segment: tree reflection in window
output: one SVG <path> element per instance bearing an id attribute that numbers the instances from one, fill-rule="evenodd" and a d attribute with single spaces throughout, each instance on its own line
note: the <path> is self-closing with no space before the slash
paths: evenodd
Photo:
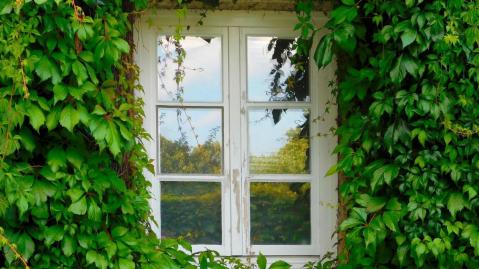
<path id="1" fill-rule="evenodd" d="M 249 169 L 251 174 L 304 174 L 309 173 L 310 169 L 309 160 L 309 151 L 310 147 L 309 138 L 309 110 L 305 109 L 290 109 L 280 114 L 280 118 L 275 120 L 273 112 L 279 109 L 253 109 L 249 111 Z"/>
<path id="2" fill-rule="evenodd" d="M 268 45 L 268 51 L 272 51 L 272 62 L 276 61 L 273 68 L 270 73 L 272 80 L 270 83 L 270 97 L 272 101 L 302 101 L 309 100 L 309 78 L 308 57 L 296 53 L 296 44 L 294 39 L 286 39 L 272 38 Z M 285 74 L 283 70 L 286 64 L 291 64 L 291 66 L 289 74 Z"/>
<path id="3" fill-rule="evenodd" d="M 268 101 L 275 102 L 310 101 L 309 84 L 309 57 L 296 52 L 297 48 L 297 44 L 295 39 L 288 39 L 272 37 L 249 36 L 247 52 L 248 58 L 248 100 L 255 102 L 259 101 L 263 102 Z"/>
<path id="4" fill-rule="evenodd" d="M 190 242 L 194 244 L 221 244 L 222 240 L 221 200 L 221 183 L 217 182 L 161 182 L 161 229 L 162 237 L 168 237 L 175 238 L 179 236 L 183 236 Z"/>
<path id="5" fill-rule="evenodd" d="M 248 100 L 254 102 L 258 101 L 267 102 L 293 102 L 310 101 L 309 77 L 309 56 L 297 53 L 297 40 L 284 38 L 257 36 L 248 36 L 247 54 L 248 58 Z M 280 150 L 272 156 L 254 156 L 250 159 L 252 166 L 249 170 L 253 173 L 309 173 L 309 162 L 310 158 L 309 145 L 309 125 L 310 117 L 309 113 L 304 113 L 304 119 L 295 126 L 289 123 L 291 130 L 287 133 L 288 142 L 284 149 Z M 269 118 L 276 125 L 288 118 L 286 109 L 264 109 L 264 118 Z M 271 163 L 270 167 L 266 169 L 258 167 L 260 162 Z M 257 130 L 254 132 L 259 136 L 272 133 L 264 130 Z M 287 165 L 286 156 L 296 160 Z M 274 158 L 278 169 L 272 168 Z M 255 134 L 250 133 L 250 139 L 254 139 Z M 297 160 L 303 160 L 303 164 L 298 164 Z M 270 127 L 271 131 L 278 128 Z M 281 158 L 285 161 L 280 162 Z"/>
<path id="6" fill-rule="evenodd" d="M 310 198 L 310 183 L 281 183 L 259 182 L 250 183 L 251 203 L 250 207 L 251 213 L 251 244 L 270 245 L 276 244 L 297 245 L 311 244 Z"/>
<path id="7" fill-rule="evenodd" d="M 195 174 L 222 174 L 222 113 L 221 109 L 213 108 L 159 108 L 159 114 L 160 122 L 159 126 L 160 144 L 160 167 L 162 173 Z"/>

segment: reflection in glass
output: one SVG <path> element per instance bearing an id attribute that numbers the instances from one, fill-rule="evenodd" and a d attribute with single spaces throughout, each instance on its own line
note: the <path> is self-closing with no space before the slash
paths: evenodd
<path id="1" fill-rule="evenodd" d="M 270 110 L 258 109 L 249 110 L 249 165 L 250 173 L 255 174 L 300 174 L 309 173 L 309 114 L 308 110 L 302 109 L 274 109 Z"/>
<path id="2" fill-rule="evenodd" d="M 175 238 L 181 236 L 185 237 L 190 243 L 197 244 L 222 244 L 221 198 L 221 183 L 213 182 L 161 182 L 161 231 L 162 237 Z"/>
<path id="3" fill-rule="evenodd" d="M 296 52 L 294 39 L 285 39 L 270 37 L 249 36 L 247 39 L 247 53 L 248 99 L 250 101 L 309 101 L 309 78 L 308 57 L 300 55 Z"/>
<path id="4" fill-rule="evenodd" d="M 221 37 L 210 38 L 186 36 L 180 43 L 176 42 L 171 36 L 161 36 L 158 43 L 158 96 L 160 101 L 197 102 L 208 102 L 221 101 L 222 97 L 221 90 L 222 75 L 221 70 Z M 178 61 L 178 55 L 182 55 L 182 60 Z M 178 78 L 184 78 L 177 85 Z"/>
<path id="5" fill-rule="evenodd" d="M 208 174 L 222 174 L 222 168 L 222 110 L 218 108 L 158 108 L 159 123 L 160 157 L 160 173 Z"/>
<path id="6" fill-rule="evenodd" d="M 250 184 L 251 202 L 250 215 L 251 213 L 251 243 L 258 245 L 271 245 L 275 244 L 298 245 L 311 244 L 310 199 L 310 183 L 263 183 L 255 182 Z"/>

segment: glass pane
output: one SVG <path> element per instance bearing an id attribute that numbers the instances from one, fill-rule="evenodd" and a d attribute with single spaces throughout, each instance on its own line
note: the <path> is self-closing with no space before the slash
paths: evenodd
<path id="1" fill-rule="evenodd" d="M 222 110 L 218 108 L 159 108 L 158 112 L 159 122 L 160 158 L 160 173 L 204 174 L 222 174 L 223 144 Z"/>
<path id="2" fill-rule="evenodd" d="M 311 243 L 310 203 L 310 183 L 260 183 L 256 182 L 250 184 L 251 202 L 251 243 L 258 245 L 272 245 L 276 244 L 299 245 L 306 245 Z"/>
<path id="3" fill-rule="evenodd" d="M 221 183 L 213 182 L 161 182 L 161 229 L 162 237 L 174 238 L 182 236 L 190 242 L 194 244 L 222 244 L 221 196 Z"/>
<path id="4" fill-rule="evenodd" d="M 248 101 L 309 101 L 309 64 L 308 57 L 302 56 L 296 53 L 296 49 L 294 43 L 295 39 L 285 39 L 273 37 L 267 37 L 247 36 L 248 97 Z"/>
<path id="5" fill-rule="evenodd" d="M 250 173 L 255 174 L 302 174 L 309 173 L 309 111 L 305 109 L 255 109 L 249 111 L 249 165 Z"/>
<path id="6" fill-rule="evenodd" d="M 209 38 L 188 36 L 178 43 L 170 36 L 161 36 L 158 43 L 158 97 L 160 101 L 195 102 L 213 102 L 222 100 L 222 84 L 221 62 L 222 54 L 220 37 Z M 181 64 L 178 64 L 178 54 L 183 55 Z M 183 78 L 179 84 L 175 81 L 181 77 Z"/>

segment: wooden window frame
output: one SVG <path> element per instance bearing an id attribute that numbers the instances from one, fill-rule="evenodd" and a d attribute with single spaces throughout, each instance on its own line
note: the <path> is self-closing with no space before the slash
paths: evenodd
<path id="1" fill-rule="evenodd" d="M 223 134 L 224 172 L 222 176 L 188 175 L 162 175 L 144 172 L 152 184 L 151 191 L 152 195 L 151 208 L 156 221 L 160 223 L 160 179 L 166 181 L 188 181 L 201 179 L 209 181 L 222 182 L 222 245 L 194 245 L 194 251 L 209 249 L 218 251 L 221 255 L 251 257 L 261 252 L 266 255 L 280 257 L 299 264 L 319 255 L 335 250 L 338 195 L 337 190 L 337 175 L 325 177 L 326 171 L 337 162 L 337 156 L 332 153 L 338 139 L 333 136 L 318 136 L 319 133 L 328 133 L 331 127 L 336 127 L 337 108 L 327 101 L 333 100 L 329 83 L 335 79 L 335 68 L 334 64 L 319 71 L 311 60 L 310 67 L 310 102 L 247 102 L 247 78 L 246 37 L 250 35 L 294 38 L 297 34 L 292 29 L 297 21 L 295 12 L 253 11 L 216 11 L 208 14 L 202 26 L 194 26 L 184 30 L 185 35 L 222 36 L 222 82 L 223 90 L 222 101 L 217 103 L 181 103 L 186 107 L 223 107 Z M 310 143 L 311 157 L 310 174 L 300 175 L 248 175 L 248 147 L 247 112 L 250 107 L 287 108 L 310 108 L 311 119 L 322 118 L 310 121 Z M 272 182 L 311 182 L 311 245 L 251 245 L 249 235 L 249 183 L 257 180 Z M 157 107 L 178 107 L 178 103 L 157 101 L 157 42 L 160 35 L 173 33 L 174 27 L 179 23 L 174 11 L 163 10 L 145 14 L 137 21 L 135 33 L 136 46 L 135 59 L 140 68 L 140 83 L 145 90 L 137 94 L 144 99 L 145 118 L 144 129 L 153 136 L 152 140 L 143 142 L 151 159 L 158 163 L 156 159 L 159 149 L 157 138 Z M 195 25 L 200 17 L 199 12 L 190 11 L 187 17 L 182 23 L 186 25 Z M 316 25 L 323 25 L 327 18 L 322 14 L 315 14 Z M 153 225 L 154 233 L 161 234 L 160 225 Z M 329 113 L 323 113 L 329 105 Z"/>

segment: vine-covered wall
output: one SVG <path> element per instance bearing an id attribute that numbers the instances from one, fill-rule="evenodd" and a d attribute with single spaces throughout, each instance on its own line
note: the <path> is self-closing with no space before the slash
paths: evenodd
<path id="1" fill-rule="evenodd" d="M 417 0 L 365 1 L 343 0 L 331 13 L 327 26 L 332 32 L 323 37 L 315 53 L 315 59 L 320 67 L 331 63 L 334 53 L 337 57 L 339 69 L 338 100 L 342 122 L 337 131 L 340 143 L 336 150 L 342 157 L 331 172 L 342 172 L 347 178 L 338 191 L 348 204 L 348 217 L 339 227 L 345 234 L 345 250 L 342 254 L 342 268 L 479 268 L 478 184 L 479 168 L 478 108 L 479 90 L 479 3 L 475 1 L 427 1 Z"/>
<path id="2" fill-rule="evenodd" d="M 143 129 L 143 101 L 135 96 L 135 91 L 143 90 L 138 83 L 138 69 L 133 58 L 134 45 L 132 31 L 134 19 L 149 7 L 154 8 L 154 1 L 140 0 L 5 0 L 0 3 L 0 268 L 113 268 L 117 269 L 152 268 L 224 268 L 249 268 L 236 258 L 219 257 L 217 252 L 207 251 L 193 254 L 191 245 L 181 238 L 159 240 L 149 227 L 153 221 L 149 205 L 150 195 L 148 191 L 149 184 L 142 172 L 154 169 L 142 143 L 151 136 Z M 260 269 L 287 269 L 291 265 L 279 260 L 268 265 L 265 256 L 259 255 L 256 267 Z M 186 11 L 186 5 L 179 0 L 180 15 Z M 181 24 L 176 35 L 180 39 Z"/>
<path id="3" fill-rule="evenodd" d="M 132 49 L 127 40 L 131 32 L 129 17 L 137 9 L 144 8 L 147 1 L 37 0 L 0 1 L 0 208 L 1 244 L 4 255 L 0 255 L 0 268 L 19 268 L 27 265 L 33 268 L 159 268 L 178 262 L 168 251 L 177 251 L 176 242 L 160 242 L 149 232 L 148 225 L 150 213 L 147 188 L 149 184 L 142 175 L 143 170 L 151 167 L 140 140 L 147 137 L 142 128 L 142 101 L 135 98 L 132 91 L 141 89 L 137 84 L 137 70 L 130 55 Z M 192 261 L 184 258 L 183 263 Z"/>
<path id="4" fill-rule="evenodd" d="M 138 71 L 131 58 L 131 17 L 147 5 L 146 0 L 126 1 L 66 0 L 6 0 L 0 2 L 0 233 L 0 240 L 5 255 L 0 256 L 0 267 L 65 268 L 152 268 L 198 266 L 202 268 L 217 266 L 211 253 L 202 257 L 197 265 L 190 255 L 177 250 L 180 243 L 187 250 L 191 248 L 187 242 L 170 240 L 158 241 L 149 230 L 148 184 L 141 172 L 151 166 L 139 139 L 148 138 L 142 127 L 142 101 L 135 98 L 132 91 L 141 89 L 137 84 Z M 331 19 L 326 26 L 332 32 L 322 38 L 313 57 L 320 67 L 330 64 L 335 54 L 339 63 L 338 103 L 341 114 L 341 124 L 336 132 L 341 141 L 336 150 L 342 157 L 331 173 L 342 172 L 347 178 L 339 190 L 348 207 L 348 217 L 339 227 L 345 234 L 345 250 L 340 254 L 341 268 L 479 268 L 478 179 L 479 173 L 478 105 L 479 56 L 479 5 L 475 0 L 429 1 L 415 0 L 363 1 L 343 0 L 330 14 Z M 300 31 L 299 48 L 309 49 L 317 29 L 311 23 L 312 1 L 301 1 L 296 5 L 299 21 L 295 27 Z M 262 256 L 258 261 L 260 269 L 267 267 Z M 281 261 L 275 268 L 288 268 Z"/>

